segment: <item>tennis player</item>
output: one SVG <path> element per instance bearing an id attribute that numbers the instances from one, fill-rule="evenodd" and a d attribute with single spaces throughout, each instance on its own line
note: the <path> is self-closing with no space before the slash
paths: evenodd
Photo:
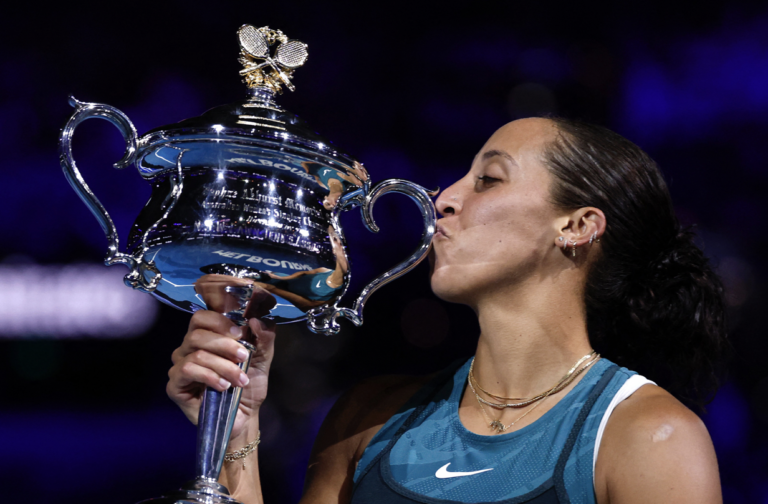
<path id="1" fill-rule="evenodd" d="M 722 284 L 674 213 L 667 187 L 656 164 L 634 144 L 607 129 L 563 119 L 530 118 L 509 123 L 493 134 L 474 159 L 468 174 L 442 192 L 436 202 L 440 217 L 433 243 L 431 287 L 442 300 L 471 306 L 482 328 L 474 357 L 427 377 L 386 376 L 361 383 L 342 397 L 328 415 L 314 444 L 301 504 L 482 503 L 714 504 L 722 502 L 716 457 L 707 431 L 700 418 L 684 405 L 714 392 L 714 379 L 725 344 Z M 266 396 L 276 328 L 271 322 L 251 317 L 247 337 L 255 337 L 257 349 L 247 376 L 235 365 L 246 357 L 236 340 L 244 334 L 219 312 L 195 312 L 182 346 L 174 352 L 167 393 L 195 423 L 203 388 L 245 387 L 229 448 L 235 462 L 226 464 L 220 480 L 241 502 L 262 503 L 258 466 L 259 409 Z M 252 314 L 270 301 L 268 292 L 258 290 L 251 303 Z"/>

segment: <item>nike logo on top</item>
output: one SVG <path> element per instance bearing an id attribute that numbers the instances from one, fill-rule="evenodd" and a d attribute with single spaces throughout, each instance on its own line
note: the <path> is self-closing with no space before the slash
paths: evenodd
<path id="1" fill-rule="evenodd" d="M 443 466 L 436 471 L 435 476 L 441 479 L 473 475 L 493 470 L 493 468 L 490 468 L 476 471 L 466 472 L 449 472 L 447 468 L 452 464 L 448 463 Z"/>

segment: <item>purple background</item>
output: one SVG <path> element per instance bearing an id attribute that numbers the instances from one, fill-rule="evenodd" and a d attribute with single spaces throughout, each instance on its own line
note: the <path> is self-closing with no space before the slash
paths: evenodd
<path id="1" fill-rule="evenodd" d="M 443 5 L 362 7 L 333 2 L 168 2 L 146 3 L 72 3 L 51 8 L 31 1 L 3 14 L 0 45 L 0 260 L 7 264 L 32 261 L 43 264 L 100 263 L 106 243 L 101 230 L 63 178 L 57 157 L 57 133 L 71 113 L 66 97 L 112 104 L 127 113 L 140 132 L 196 115 L 213 106 L 241 99 L 235 31 L 240 24 L 269 25 L 309 44 L 310 59 L 293 79 L 298 91 L 281 96 L 280 102 L 364 162 L 375 180 L 400 176 L 428 186 L 447 186 L 464 173 L 485 139 L 505 121 L 545 111 L 587 119 L 615 129 L 643 147 L 662 165 L 682 221 L 697 225 L 701 243 L 727 284 L 732 338 L 736 353 L 729 378 L 705 415 L 719 458 L 726 503 L 768 503 L 768 373 L 764 319 L 766 267 L 768 96 L 768 7 L 738 1 L 698 3 L 628 1 L 589 6 L 581 2 L 506 2 L 454 10 Z M 4 501 L 131 504 L 174 488 L 192 476 L 195 431 L 164 395 L 169 356 L 185 332 L 188 316 L 164 307 L 153 329 L 134 339 L 0 338 L 0 376 L 3 384 L 0 407 L 0 499 Z M 431 372 L 472 351 L 478 330 L 469 310 L 437 301 L 430 292 L 424 266 L 375 295 L 366 310 L 366 326 L 322 339 L 295 324 L 281 334 L 269 400 L 263 415 L 261 465 L 267 503 L 298 501 L 308 452 L 320 422 L 339 393 L 364 377 L 382 373 Z M 123 237 L 150 192 L 132 168 L 119 173 L 108 167 L 121 156 L 121 137 L 106 121 L 88 121 L 77 130 L 74 154 L 87 180 L 111 212 Z M 378 237 L 366 233 L 356 211 L 344 217 L 356 287 L 410 251 L 418 237 L 417 212 L 404 197 L 383 198 L 375 213 L 383 229 Z"/>

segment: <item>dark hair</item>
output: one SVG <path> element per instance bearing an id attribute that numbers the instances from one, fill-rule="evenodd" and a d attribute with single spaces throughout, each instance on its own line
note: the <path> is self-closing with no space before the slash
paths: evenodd
<path id="1" fill-rule="evenodd" d="M 689 405 L 702 406 L 716 391 L 729 347 L 726 336 L 724 294 L 721 280 L 713 271 L 705 255 L 693 241 L 694 233 L 689 229 L 683 229 L 674 211 L 667 186 L 657 164 L 636 145 L 606 128 L 562 118 L 551 118 L 560 133 L 545 151 L 545 163 L 555 178 L 550 194 L 555 206 L 568 210 L 591 206 L 601 209 L 606 217 L 606 229 L 600 241 L 600 254 L 591 265 L 585 290 L 588 329 L 593 346 L 609 359 L 645 375 Z"/>

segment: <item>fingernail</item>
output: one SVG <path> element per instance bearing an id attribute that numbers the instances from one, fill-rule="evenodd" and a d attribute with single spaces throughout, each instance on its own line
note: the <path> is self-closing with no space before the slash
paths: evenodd
<path id="1" fill-rule="evenodd" d="M 241 386 L 247 386 L 250 380 L 245 373 L 241 373 L 239 379 Z"/>
<path id="2" fill-rule="evenodd" d="M 220 386 L 224 388 L 224 389 L 228 389 L 231 385 L 231 383 L 226 380 L 222 378 L 219 381 Z"/>
<path id="3" fill-rule="evenodd" d="M 248 351 L 243 348 L 239 348 L 236 353 L 238 359 L 240 362 L 244 362 L 248 357 Z"/>
<path id="4" fill-rule="evenodd" d="M 241 337 L 243 332 L 243 328 L 239 326 L 233 326 L 230 328 L 230 332 L 233 336 L 240 337 Z"/>

